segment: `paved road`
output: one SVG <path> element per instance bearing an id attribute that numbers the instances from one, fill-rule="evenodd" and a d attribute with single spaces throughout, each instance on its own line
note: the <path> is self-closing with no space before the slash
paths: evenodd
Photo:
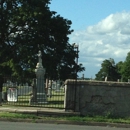
<path id="1" fill-rule="evenodd" d="M 108 127 L 96 126 L 91 126 L 75 125 L 71 125 L 57 124 L 53 124 L 37 123 L 26 123 L 20 122 L 22 123 L 18 122 L 6 122 L 0 121 L 0 130 L 126 130 L 130 129 L 130 128 L 118 128 L 112 127 L 106 126 Z"/>

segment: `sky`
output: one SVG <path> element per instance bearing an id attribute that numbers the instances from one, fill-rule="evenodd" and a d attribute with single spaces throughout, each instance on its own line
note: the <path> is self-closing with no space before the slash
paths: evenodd
<path id="1" fill-rule="evenodd" d="M 71 29 L 75 30 L 74 31 L 70 36 L 69 34 L 69 43 L 71 44 L 76 43 L 79 47 L 79 57 L 78 61 L 79 65 L 81 63 L 85 67 L 85 71 L 80 73 L 78 73 L 79 77 L 82 77 L 83 73 L 85 78 L 95 78 L 95 74 L 97 74 L 100 70 L 102 62 L 106 59 L 113 58 L 116 64 L 120 61 L 125 61 L 127 54 L 130 50 L 130 0 L 52 0 L 50 5 L 49 6 L 51 11 L 56 11 L 60 16 L 64 17 L 64 18 L 72 21 Z"/>

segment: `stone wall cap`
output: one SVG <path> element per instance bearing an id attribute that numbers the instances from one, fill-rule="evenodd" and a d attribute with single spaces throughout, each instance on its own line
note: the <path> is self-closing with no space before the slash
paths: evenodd
<path id="1" fill-rule="evenodd" d="M 91 86 L 91 85 L 98 86 L 105 86 L 103 85 L 108 86 L 114 86 L 114 87 L 118 86 L 122 87 L 120 86 L 125 87 L 130 87 L 130 83 L 128 82 L 121 82 L 107 81 L 103 81 L 89 80 L 78 80 L 72 79 L 68 79 L 65 81 L 65 85 L 72 84 L 82 85 L 80 84 L 85 85 L 87 84 Z"/>

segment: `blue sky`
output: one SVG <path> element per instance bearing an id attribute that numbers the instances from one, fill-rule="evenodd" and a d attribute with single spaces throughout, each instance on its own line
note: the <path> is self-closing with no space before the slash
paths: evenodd
<path id="1" fill-rule="evenodd" d="M 49 4 L 50 10 L 55 11 L 63 17 L 72 21 L 72 25 L 71 28 L 75 30 L 74 31 L 69 37 L 70 37 L 70 43 L 77 43 L 79 46 L 79 63 L 82 63 L 83 65 L 86 69 L 85 71 L 79 74 L 79 76 L 85 75 L 85 77 L 90 78 L 95 78 L 95 74 L 100 70 L 102 61 L 106 59 L 113 58 L 117 64 L 120 61 L 124 61 L 130 49 L 130 16 L 130 1 L 128 0 L 52 0 L 50 6 Z"/>

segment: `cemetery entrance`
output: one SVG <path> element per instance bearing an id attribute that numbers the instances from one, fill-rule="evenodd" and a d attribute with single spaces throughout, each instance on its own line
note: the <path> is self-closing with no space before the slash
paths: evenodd
<path id="1" fill-rule="evenodd" d="M 44 84 L 45 92 L 42 94 L 37 93 L 37 87 L 36 88 L 37 81 L 38 80 L 34 79 L 31 81 L 26 78 L 21 80 L 14 78 L 5 77 L 2 89 L 2 103 L 3 105 L 22 106 L 34 106 L 38 107 L 55 108 L 59 108 L 64 109 L 64 98 L 65 94 L 64 89 L 64 82 L 60 81 L 56 81 L 50 80 L 46 83 L 44 83 Z M 38 91 L 42 91 L 43 88 L 41 86 Z"/>

